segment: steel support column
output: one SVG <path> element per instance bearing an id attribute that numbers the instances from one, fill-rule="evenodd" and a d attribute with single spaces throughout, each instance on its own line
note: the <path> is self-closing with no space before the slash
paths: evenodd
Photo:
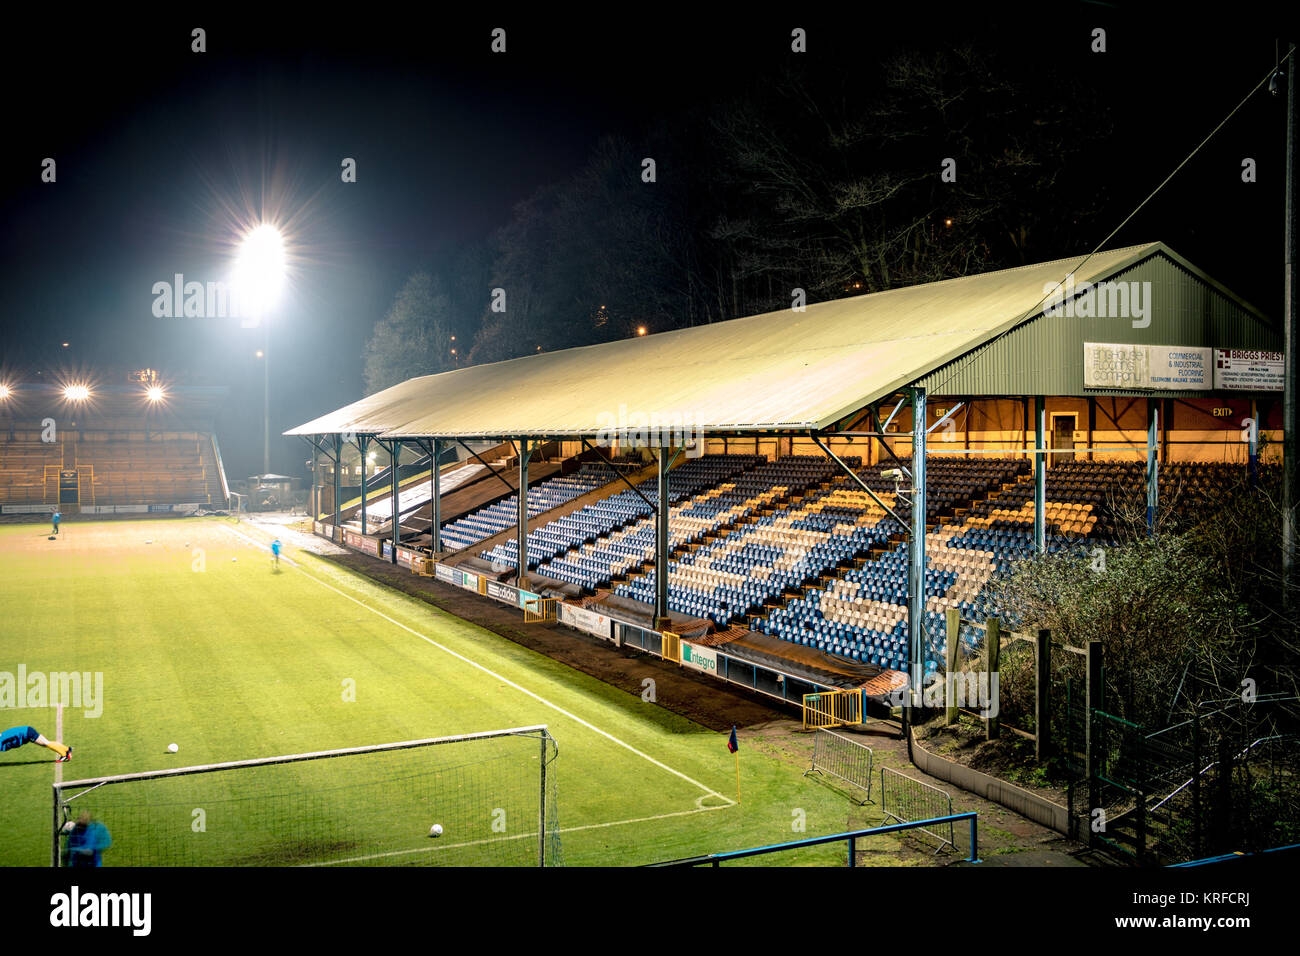
<path id="1" fill-rule="evenodd" d="M 909 663 L 911 707 L 922 706 L 922 683 L 925 661 L 925 640 L 924 617 L 925 610 L 926 480 L 926 390 L 920 386 L 907 389 L 911 395 L 913 418 L 911 534 L 909 540 L 908 587 Z"/>
<path id="2" fill-rule="evenodd" d="M 318 520 L 321 513 L 320 502 L 319 457 L 319 450 L 314 435 L 311 442 L 312 452 L 312 478 L 313 482 L 311 495 L 309 497 L 309 503 L 312 510 L 311 518 L 314 532 L 314 523 Z"/>
<path id="3" fill-rule="evenodd" d="M 1035 396 L 1034 401 L 1035 447 L 1034 464 L 1034 530 L 1035 550 L 1042 555 L 1046 550 L 1046 534 L 1045 497 L 1046 475 L 1047 469 L 1045 396 Z"/>
<path id="4" fill-rule="evenodd" d="M 333 492 L 333 512 L 331 537 L 334 543 L 342 543 L 341 523 L 342 461 L 342 451 L 343 443 L 341 434 L 336 433 L 334 437 L 334 448 L 335 452 Z"/>
<path id="5" fill-rule="evenodd" d="M 1147 399 L 1148 420 L 1146 484 L 1148 535 L 1154 535 L 1158 505 L 1158 475 L 1159 471 L 1158 452 L 1158 438 L 1160 418 L 1158 401 Z"/>
<path id="6" fill-rule="evenodd" d="M 368 534 L 367 510 L 368 482 L 366 449 L 370 439 L 365 436 L 358 436 L 356 442 L 360 456 L 361 468 L 361 496 L 360 521 L 362 534 Z"/>
<path id="7" fill-rule="evenodd" d="M 668 448 L 662 446 L 657 449 L 657 511 L 655 515 L 655 571 L 656 575 L 654 608 L 655 628 L 661 630 L 667 626 L 668 609 L 669 495 L 668 473 L 671 466 Z"/>
<path id="8" fill-rule="evenodd" d="M 434 439 L 430 446 L 432 458 L 431 473 L 431 514 L 432 518 L 431 533 L 431 545 L 432 551 L 435 555 L 441 553 L 441 538 L 440 534 L 441 520 L 441 511 L 440 500 L 441 496 L 440 475 L 442 444 L 440 440 Z"/>
<path id="9" fill-rule="evenodd" d="M 389 446 L 391 458 L 390 477 L 390 487 L 392 514 L 392 546 L 391 563 L 396 564 L 398 560 L 397 548 L 400 542 L 399 482 L 399 471 L 400 453 L 403 443 L 399 440 L 393 440 Z"/>
<path id="10" fill-rule="evenodd" d="M 528 589 L 527 569 L 528 571 L 527 543 L 528 509 L 527 505 L 528 485 L 528 464 L 533 450 L 529 439 L 520 439 L 518 443 L 519 453 L 519 469 L 517 523 L 517 586 L 522 589 Z"/>

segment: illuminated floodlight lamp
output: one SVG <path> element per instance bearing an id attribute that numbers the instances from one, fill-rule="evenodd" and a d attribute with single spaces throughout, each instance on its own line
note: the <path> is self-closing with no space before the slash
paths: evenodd
<path id="1" fill-rule="evenodd" d="M 149 401 L 156 403 L 162 401 L 165 397 L 165 392 L 162 387 L 155 385 L 148 388 L 145 394 Z"/>
<path id="2" fill-rule="evenodd" d="M 242 307 L 253 317 L 261 316 L 275 304 L 281 294 L 285 279 L 285 255 L 283 238 L 277 228 L 269 224 L 261 224 L 250 231 L 240 246 L 233 273 L 233 285 Z"/>
<path id="3" fill-rule="evenodd" d="M 75 401 L 84 401 L 89 398 L 90 392 L 88 387 L 84 385 L 69 385 L 64 388 L 64 395 L 68 400 Z"/>

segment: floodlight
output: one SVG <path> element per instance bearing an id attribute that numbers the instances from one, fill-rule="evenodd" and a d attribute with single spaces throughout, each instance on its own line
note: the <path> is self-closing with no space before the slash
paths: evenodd
<path id="1" fill-rule="evenodd" d="M 255 316 L 260 315 L 276 302 L 284 284 L 285 272 L 284 244 L 280 232 L 272 225 L 262 224 L 250 231 L 241 244 L 234 270 L 234 285 L 242 304 Z"/>

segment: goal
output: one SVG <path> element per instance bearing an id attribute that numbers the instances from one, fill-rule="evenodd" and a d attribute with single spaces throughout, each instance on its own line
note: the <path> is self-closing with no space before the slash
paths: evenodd
<path id="1" fill-rule="evenodd" d="M 102 777 L 53 784 L 52 866 L 63 866 L 68 832 L 85 813 L 107 826 L 113 846 L 102 854 L 105 866 L 267 866 L 326 865 L 556 866 L 561 862 L 555 795 L 557 746 L 544 724 L 520 728 Z"/>

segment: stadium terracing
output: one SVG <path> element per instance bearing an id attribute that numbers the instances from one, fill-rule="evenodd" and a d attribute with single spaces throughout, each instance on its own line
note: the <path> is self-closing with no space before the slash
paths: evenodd
<path id="1" fill-rule="evenodd" d="M 56 385 L 39 383 L 5 384 L 0 391 L 0 515 L 27 515 L 60 511 L 64 514 L 188 513 L 228 508 L 230 493 L 214 428 L 214 419 L 229 391 L 219 387 L 173 387 L 149 389 L 144 384 L 116 385 L 101 383 Z"/>
<path id="2" fill-rule="evenodd" d="M 943 664 L 950 613 L 975 626 L 998 614 L 989 599 L 989 582 L 1035 554 L 1083 549 L 1116 540 L 1128 522 L 1153 522 L 1163 495 L 1188 511 L 1212 509 L 1217 496 L 1277 458 L 1282 387 L 1280 330 L 1260 312 L 1159 242 L 921 285 L 626 340 L 547 353 L 411 379 L 289 430 L 313 446 L 315 530 L 333 541 L 522 609 L 529 620 L 557 620 L 619 646 L 631 646 L 787 701 L 821 690 L 858 688 L 877 699 Z M 357 466 L 376 445 L 395 466 L 373 477 Z"/>

